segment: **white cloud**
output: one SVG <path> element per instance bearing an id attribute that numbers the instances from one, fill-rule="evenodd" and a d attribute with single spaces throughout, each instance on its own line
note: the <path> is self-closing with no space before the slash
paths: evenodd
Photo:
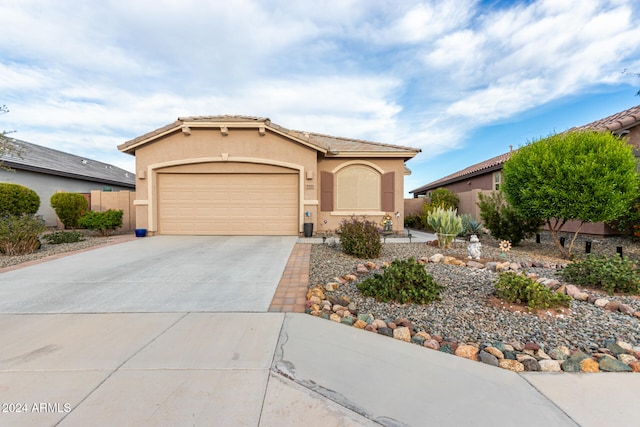
<path id="1" fill-rule="evenodd" d="M 180 1 L 109 0 L 80 6 L 74 1 L 15 0 L 0 5 L 0 90 L 12 113 L 3 116 L 0 128 L 16 129 L 36 143 L 106 153 L 120 143 L 186 115 L 239 114 L 266 116 L 286 127 L 419 147 L 424 151 L 417 163 L 462 146 L 472 129 L 499 121 L 565 96 L 590 90 L 594 86 L 631 80 L 621 70 L 636 71 L 640 49 L 639 9 L 634 1 L 543 0 L 493 8 L 474 0 L 406 1 L 333 0 L 324 2 L 278 0 Z"/>

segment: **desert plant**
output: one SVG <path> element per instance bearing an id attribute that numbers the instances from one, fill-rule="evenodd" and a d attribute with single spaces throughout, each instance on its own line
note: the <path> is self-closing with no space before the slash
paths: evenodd
<path id="1" fill-rule="evenodd" d="M 558 293 L 538 282 L 521 274 L 510 272 L 500 273 L 498 281 L 495 286 L 496 294 L 499 298 L 512 303 L 526 303 L 530 309 L 542 309 L 560 306 L 570 306 L 571 298 L 563 293 Z"/>
<path id="2" fill-rule="evenodd" d="M 340 224 L 338 232 L 340 233 L 340 244 L 344 253 L 360 258 L 376 258 L 379 256 L 382 246 L 378 229 L 375 223 L 364 218 L 360 220 L 352 216 L 350 220 L 343 220 Z"/>
<path id="3" fill-rule="evenodd" d="M 506 240 L 511 242 L 513 246 L 517 246 L 522 240 L 531 236 L 537 232 L 543 224 L 543 220 L 529 219 L 520 214 L 510 205 L 505 201 L 502 192 L 497 191 L 486 195 L 479 192 L 479 200 L 478 205 L 481 211 L 480 215 L 485 227 L 489 230 L 491 236 L 497 240 Z"/>
<path id="4" fill-rule="evenodd" d="M 445 248 L 449 247 L 454 238 L 462 231 L 462 220 L 457 214 L 457 210 L 450 207 L 446 209 L 437 206 L 428 217 L 427 221 L 430 227 L 437 233 L 439 245 Z"/>
<path id="5" fill-rule="evenodd" d="M 564 279 L 579 286 L 588 286 L 605 290 L 611 295 L 616 292 L 635 294 L 640 293 L 640 272 L 636 263 L 626 258 L 622 258 L 618 256 L 602 256 L 588 255 L 585 259 L 568 264 L 566 268 L 561 271 L 561 274 Z"/>
<path id="6" fill-rule="evenodd" d="M 53 195 L 50 200 L 50 203 L 56 214 L 60 220 L 66 227 L 74 229 L 78 226 L 78 220 L 88 209 L 88 203 L 86 199 L 83 195 L 76 193 L 61 192 Z"/>
<path id="7" fill-rule="evenodd" d="M 432 191 L 429 197 L 429 202 L 422 205 L 420 215 L 422 226 L 426 229 L 434 231 L 428 223 L 428 216 L 437 208 L 441 208 L 445 209 L 448 208 L 457 209 L 459 202 L 459 197 L 453 192 L 445 188 L 439 188 Z"/>
<path id="8" fill-rule="evenodd" d="M 16 255 L 23 255 L 32 253 L 39 249 L 41 244 L 38 238 L 39 234 L 45 231 L 46 227 L 42 218 L 38 216 L 25 214 L 23 215 L 7 215 L 0 217 L 0 253 L 11 256 Z"/>
<path id="9" fill-rule="evenodd" d="M 98 232 L 100 236 L 109 236 L 117 228 L 122 226 L 123 210 L 114 210 L 110 209 L 103 212 L 92 211 L 88 212 L 78 220 L 78 225 L 84 228 L 96 231 Z"/>
<path id="10" fill-rule="evenodd" d="M 416 262 L 414 258 L 410 258 L 406 260 L 395 259 L 388 267 L 383 267 L 383 274 L 377 273 L 359 283 L 357 286 L 364 296 L 369 296 L 383 302 L 395 301 L 401 303 L 406 303 L 427 304 L 435 300 L 439 300 L 439 293 L 444 287 L 436 283 L 431 275 L 425 270 L 424 266 Z"/>
<path id="11" fill-rule="evenodd" d="M 85 240 L 84 234 L 80 232 L 74 231 L 69 232 L 61 231 L 55 231 L 57 232 L 50 233 L 43 236 L 43 239 L 47 241 L 48 244 L 53 244 L 76 243 Z"/>
<path id="12" fill-rule="evenodd" d="M 37 212 L 40 206 L 40 199 L 35 191 L 19 184 L 5 183 L 0 183 L 0 216 L 12 215 L 13 216 L 20 216 L 24 214 L 33 215 Z"/>
<path id="13" fill-rule="evenodd" d="M 471 214 L 464 214 L 460 216 L 461 218 L 463 230 L 460 234 L 466 236 L 474 234 L 479 234 L 482 228 L 482 223 L 474 218 Z"/>

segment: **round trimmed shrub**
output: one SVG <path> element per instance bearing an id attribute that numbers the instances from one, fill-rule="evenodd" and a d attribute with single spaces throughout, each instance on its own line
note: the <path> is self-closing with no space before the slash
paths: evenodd
<path id="1" fill-rule="evenodd" d="M 33 190 L 22 185 L 9 183 L 0 183 L 0 216 L 5 216 L 10 215 L 14 216 L 29 215 L 34 215 L 38 210 L 40 206 L 40 199 L 37 193 Z"/>
<path id="2" fill-rule="evenodd" d="M 78 225 L 78 221 L 83 214 L 88 211 L 88 203 L 86 199 L 83 195 L 76 193 L 61 192 L 53 195 L 50 200 L 51 206 L 55 210 L 56 214 L 65 227 L 75 229 Z"/>

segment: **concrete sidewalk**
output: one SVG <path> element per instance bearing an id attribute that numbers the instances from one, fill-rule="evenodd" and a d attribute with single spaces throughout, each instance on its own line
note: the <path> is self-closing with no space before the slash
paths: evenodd
<path id="1" fill-rule="evenodd" d="M 25 426 L 57 425 L 61 426 L 112 425 L 124 426 L 195 425 L 236 426 L 338 426 L 361 425 L 406 426 L 436 425 L 441 426 L 475 425 L 506 426 L 572 426 L 633 425 L 637 422 L 634 412 L 640 377 L 633 374 L 521 375 L 303 314 L 261 313 L 126 313 L 118 314 L 66 314 L 0 315 L 3 344 L 0 353 L 0 401 L 14 405 L 0 414 L 0 425 Z"/>

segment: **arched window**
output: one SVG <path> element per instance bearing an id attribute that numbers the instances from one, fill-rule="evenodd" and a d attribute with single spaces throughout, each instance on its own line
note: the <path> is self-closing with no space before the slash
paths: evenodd
<path id="1" fill-rule="evenodd" d="M 381 208 L 381 174 L 372 168 L 364 165 L 351 165 L 342 169 L 336 173 L 336 204 L 337 210 L 372 210 L 379 211 Z"/>

